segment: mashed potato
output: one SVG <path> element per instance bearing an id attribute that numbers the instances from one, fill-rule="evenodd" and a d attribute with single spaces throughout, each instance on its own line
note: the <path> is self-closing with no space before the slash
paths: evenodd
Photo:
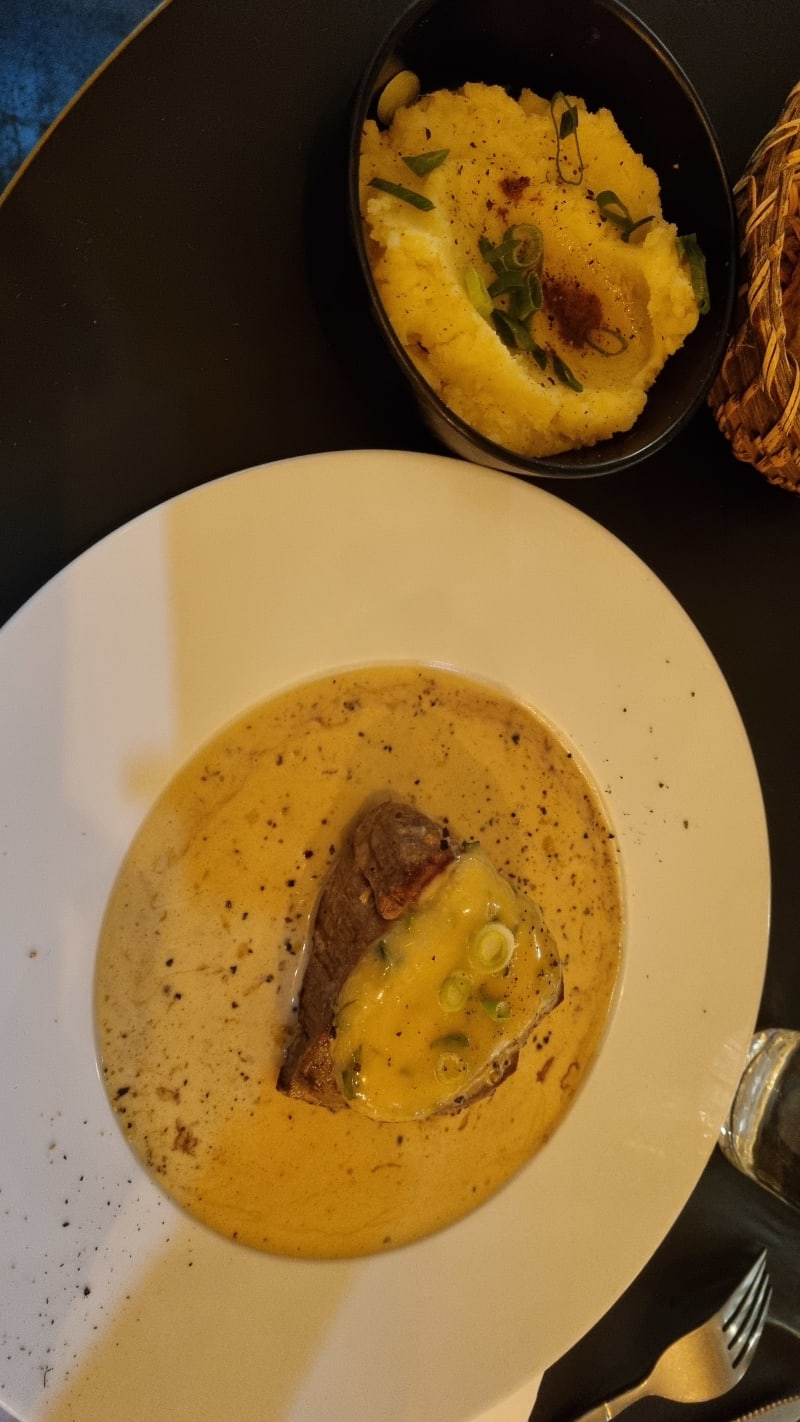
<path id="1" fill-rule="evenodd" d="M 697 324 L 699 312 L 688 263 L 681 256 L 675 227 L 662 218 L 658 178 L 629 146 L 607 109 L 590 114 L 580 99 L 545 100 L 525 90 L 517 102 L 500 87 L 467 83 L 460 92 L 436 91 L 397 111 L 387 130 L 367 120 L 361 150 L 361 209 L 375 281 L 392 325 L 419 372 L 454 412 L 497 444 L 535 458 L 591 444 L 631 427 L 645 405 L 646 393 L 667 360 Z M 506 249 L 512 274 L 523 247 L 508 246 L 507 233 L 519 227 L 518 237 L 538 228 L 543 249 L 535 264 L 541 307 L 525 317 L 522 335 L 513 320 L 516 298 L 511 287 L 501 294 Z M 420 195 L 430 205 L 424 210 L 372 183 L 376 180 Z M 403 160 L 433 154 L 439 158 L 427 173 Z"/>

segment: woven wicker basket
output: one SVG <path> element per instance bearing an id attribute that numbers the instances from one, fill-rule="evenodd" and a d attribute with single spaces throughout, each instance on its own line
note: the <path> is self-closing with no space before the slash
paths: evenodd
<path id="1" fill-rule="evenodd" d="M 792 91 L 776 124 L 756 149 L 734 191 L 740 236 L 742 285 L 738 291 L 737 326 L 708 398 L 719 427 L 730 441 L 736 457 L 755 466 L 771 483 L 800 492 L 800 83 Z"/>

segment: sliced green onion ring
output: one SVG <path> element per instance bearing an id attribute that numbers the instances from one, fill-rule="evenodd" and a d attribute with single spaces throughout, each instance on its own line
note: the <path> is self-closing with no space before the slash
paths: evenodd
<path id="1" fill-rule="evenodd" d="M 402 160 L 416 176 L 423 177 L 442 164 L 449 154 L 449 149 L 438 150 L 426 152 L 415 155 L 404 156 Z"/>
<path id="2" fill-rule="evenodd" d="M 497 919 L 486 924 L 473 935 L 469 945 L 469 961 L 480 973 L 493 975 L 502 971 L 512 959 L 516 946 L 516 942 L 512 929 Z"/>
<path id="3" fill-rule="evenodd" d="M 543 308 L 543 292 L 541 282 L 537 273 L 532 270 L 526 274 L 521 285 L 511 290 L 510 297 L 510 311 L 517 319 L 527 326 L 532 316 L 536 314 Z"/>
<path id="4" fill-rule="evenodd" d="M 542 260 L 544 243 L 541 230 L 532 223 L 519 223 L 510 228 L 504 236 L 503 245 L 508 241 L 512 241 L 515 245 L 506 262 L 509 269 L 525 271 L 538 266 Z"/>
<path id="5" fill-rule="evenodd" d="M 486 1013 L 495 1022 L 506 1021 L 511 1017 L 511 1008 L 507 1001 L 501 999 L 485 998 L 481 1000 L 481 1005 Z"/>
<path id="6" fill-rule="evenodd" d="M 375 177 L 368 182 L 370 186 L 395 197 L 422 211 L 431 211 L 435 206 L 432 200 L 422 194 L 413 191 L 401 185 L 379 177 Z"/>
<path id="7" fill-rule="evenodd" d="M 613 328 L 598 327 L 591 330 L 584 343 L 602 356 L 610 357 L 622 354 L 628 347 L 629 343 L 621 331 Z M 597 337 L 605 338 L 605 342 L 598 340 Z"/>
<path id="8" fill-rule="evenodd" d="M 578 135 L 579 112 L 576 106 L 570 104 L 563 92 L 557 91 L 550 100 L 550 110 L 556 137 L 556 167 L 559 178 L 566 184 L 578 186 L 583 182 L 584 165 L 581 153 Z M 562 143 L 571 137 L 575 140 L 577 177 L 568 176 L 562 166 Z M 565 106 L 559 120 L 556 114 L 556 107 L 560 102 Z"/>
<path id="9" fill-rule="evenodd" d="M 472 984 L 468 975 L 463 972 L 455 971 L 447 976 L 440 985 L 438 997 L 439 1004 L 443 1011 L 449 1013 L 460 1011 L 465 1005 L 470 995 Z"/>
<path id="10" fill-rule="evenodd" d="M 448 1084 L 459 1079 L 464 1076 L 468 1069 L 468 1065 L 464 1058 L 454 1052 L 443 1052 L 439 1057 L 435 1067 L 435 1077 L 443 1084 Z"/>
<path id="11" fill-rule="evenodd" d="M 541 279 L 536 271 L 529 272 L 527 281 L 531 302 L 535 313 L 542 309 L 544 300 Z"/>
<path id="12" fill-rule="evenodd" d="M 512 240 L 505 238 L 498 245 L 493 245 L 485 235 L 479 239 L 479 250 L 488 264 L 492 266 L 498 275 L 507 269 L 507 260 L 514 250 L 516 243 Z"/>

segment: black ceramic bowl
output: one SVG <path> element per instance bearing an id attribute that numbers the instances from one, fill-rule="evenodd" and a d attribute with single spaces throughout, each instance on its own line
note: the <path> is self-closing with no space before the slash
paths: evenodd
<path id="1" fill-rule="evenodd" d="M 735 287 L 735 219 L 729 182 L 717 141 L 702 104 L 682 70 L 653 33 L 615 0 L 421 0 L 405 12 L 374 55 L 357 94 L 350 134 L 349 169 L 349 209 L 357 253 L 374 314 L 395 357 L 411 385 L 426 422 L 446 447 L 465 458 L 521 475 L 576 477 L 612 472 L 645 459 L 674 437 L 704 400 L 728 340 Z M 591 109 L 609 107 L 624 135 L 660 178 L 664 215 L 683 233 L 695 233 L 706 258 L 711 306 L 683 347 L 669 359 L 649 393 L 646 407 L 632 429 L 590 447 L 543 458 L 526 458 L 493 443 L 452 413 L 421 376 L 396 337 L 372 277 L 359 211 L 358 174 L 361 133 L 366 118 L 375 116 L 377 98 L 389 77 L 400 68 L 417 74 L 424 92 L 475 82 L 504 85 L 515 98 L 525 86 L 546 97 L 558 91 L 580 95 Z"/>

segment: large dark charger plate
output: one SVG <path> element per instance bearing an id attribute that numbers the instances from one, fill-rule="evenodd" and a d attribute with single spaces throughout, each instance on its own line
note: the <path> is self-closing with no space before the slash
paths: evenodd
<path id="1" fill-rule="evenodd" d="M 327 203 L 344 171 L 348 109 L 367 60 L 403 7 L 399 0 L 298 0 L 278 7 L 255 0 L 172 0 L 97 79 L 57 128 L 0 205 L 0 615 L 4 619 L 51 574 L 104 533 L 166 497 L 236 468 L 312 450 L 371 446 L 433 448 L 405 385 L 380 347 L 351 281 L 336 211 Z M 558 487 L 560 493 L 624 539 L 672 589 L 700 629 L 730 683 L 750 736 L 765 794 L 773 864 L 773 927 L 761 1022 L 800 1026 L 800 877 L 796 872 L 796 808 L 800 800 L 800 763 L 793 723 L 800 694 L 797 617 L 800 503 L 735 461 L 707 410 L 701 410 L 670 448 L 632 471 Z M 767 1244 L 775 1286 L 773 1326 L 763 1353 L 764 1391 L 798 1390 L 800 1315 L 800 1216 L 742 1179 L 716 1154 L 666 1241 L 623 1300 L 545 1379 L 536 1416 L 559 1416 L 636 1374 L 659 1343 L 696 1318 L 688 1297 L 717 1294 L 728 1276 Z M 666 43 L 701 94 L 735 178 L 800 73 L 800 32 L 784 0 L 713 0 L 677 6 L 672 0 L 636 0 L 635 11 Z M 722 1418 L 736 1409 L 730 1399 L 705 1411 Z"/>

